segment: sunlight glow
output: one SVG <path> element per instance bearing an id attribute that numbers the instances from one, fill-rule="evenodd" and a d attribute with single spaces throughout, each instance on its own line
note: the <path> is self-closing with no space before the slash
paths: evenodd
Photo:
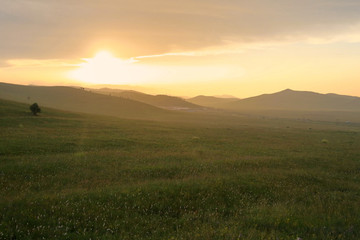
<path id="1" fill-rule="evenodd" d="M 124 60 L 113 56 L 110 52 L 106 51 L 100 51 L 92 58 L 83 58 L 84 63 L 79 64 L 79 69 L 74 70 L 69 73 L 69 77 L 86 83 L 95 84 L 104 83 L 108 84 L 119 83 L 126 83 L 131 82 L 133 76 L 134 68 L 133 63 L 137 61 L 133 60 Z"/>
<path id="2" fill-rule="evenodd" d="M 108 51 L 100 51 L 92 58 L 83 58 L 84 63 L 78 64 L 78 69 L 71 71 L 68 75 L 69 78 L 75 80 L 88 84 L 113 84 L 117 85 L 128 84 L 162 84 L 167 83 L 171 84 L 176 83 L 205 82 L 232 77 L 241 77 L 244 73 L 243 69 L 238 67 L 234 67 L 230 65 L 198 65 L 192 66 L 174 65 L 170 66 L 164 65 L 158 65 L 144 64 L 133 58 L 125 60 L 115 57 Z"/>

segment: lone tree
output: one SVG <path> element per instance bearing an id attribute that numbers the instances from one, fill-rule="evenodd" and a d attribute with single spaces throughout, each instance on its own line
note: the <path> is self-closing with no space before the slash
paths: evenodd
<path id="1" fill-rule="evenodd" d="M 35 115 L 36 117 L 37 114 L 41 112 L 41 110 L 37 103 L 33 103 L 30 107 L 30 109 L 34 116 Z"/>

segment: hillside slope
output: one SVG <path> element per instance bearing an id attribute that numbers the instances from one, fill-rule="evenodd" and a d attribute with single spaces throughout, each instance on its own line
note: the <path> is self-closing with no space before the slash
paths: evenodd
<path id="1" fill-rule="evenodd" d="M 0 98 L 30 104 L 36 102 L 41 106 L 49 107 L 69 111 L 105 115 L 129 118 L 140 118 L 151 119 L 171 114 L 170 112 L 147 104 L 128 99 L 89 92 L 84 90 L 70 87 L 55 87 L 33 86 L 28 86 L 0 83 Z"/>

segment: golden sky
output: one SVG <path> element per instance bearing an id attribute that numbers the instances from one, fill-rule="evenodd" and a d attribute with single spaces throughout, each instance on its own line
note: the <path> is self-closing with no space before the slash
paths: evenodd
<path id="1" fill-rule="evenodd" d="M 274 92 L 287 88 L 325 93 L 331 92 L 335 93 L 360 96 L 360 0 L 254 0 L 250 1 L 236 0 L 186 0 L 180 1 L 158 0 L 61 0 L 0 0 L 0 81 L 21 84 L 56 85 L 76 85 L 89 86 L 105 84 L 140 86 L 152 93 L 163 93 L 182 96 L 230 94 L 239 97 L 245 97 Z"/>

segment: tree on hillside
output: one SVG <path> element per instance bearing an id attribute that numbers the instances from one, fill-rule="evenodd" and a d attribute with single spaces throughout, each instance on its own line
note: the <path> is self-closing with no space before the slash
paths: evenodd
<path id="1" fill-rule="evenodd" d="M 33 103 L 30 107 L 30 109 L 34 116 L 35 115 L 36 117 L 37 114 L 41 112 L 41 110 L 37 103 Z"/>

